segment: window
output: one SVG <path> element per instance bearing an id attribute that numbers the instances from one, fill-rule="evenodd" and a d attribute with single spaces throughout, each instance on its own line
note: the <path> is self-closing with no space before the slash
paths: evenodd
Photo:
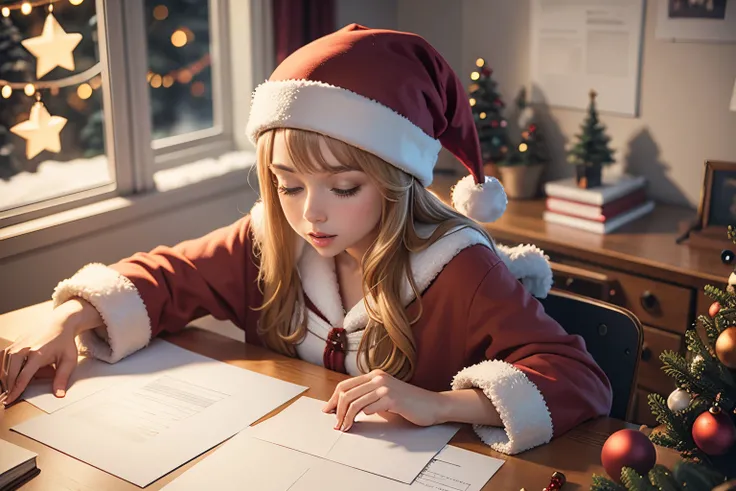
<path id="1" fill-rule="evenodd" d="M 251 164 L 252 151 L 240 158 L 233 151 L 249 147 L 236 132 L 242 133 L 254 80 L 265 78 L 266 62 L 268 31 L 261 26 L 268 17 L 267 0 L 19 0 L 0 2 L 0 228 L 114 197 L 160 191 L 196 180 L 185 175 L 171 177 L 175 169 L 213 177 Z M 231 73 L 238 73 L 241 94 L 231 93 Z M 236 33 L 229 26 L 238 25 Z M 232 51 L 231 42 L 239 47 Z"/>

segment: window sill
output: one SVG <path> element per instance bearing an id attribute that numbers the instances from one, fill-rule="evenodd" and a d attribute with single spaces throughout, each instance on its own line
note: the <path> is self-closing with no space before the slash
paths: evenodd
<path id="1" fill-rule="evenodd" d="M 227 160 L 215 170 L 207 160 L 161 171 L 154 178 L 157 184 L 157 190 L 148 193 L 126 197 L 115 197 L 0 229 L 0 260 L 75 239 L 126 223 L 150 216 L 230 194 L 252 191 L 257 194 L 257 176 L 254 168 L 255 154 L 242 152 L 240 161 Z"/>

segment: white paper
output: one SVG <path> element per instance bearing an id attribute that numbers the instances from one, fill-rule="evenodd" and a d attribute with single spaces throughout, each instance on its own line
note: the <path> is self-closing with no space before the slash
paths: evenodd
<path id="1" fill-rule="evenodd" d="M 12 429 L 139 486 L 143 487 L 235 434 L 269 412 L 303 392 L 306 388 L 210 359 L 202 362 L 187 364 L 152 374 L 126 378 L 126 383 L 114 385 L 47 415 L 43 415 L 17 425 Z"/>
<path id="2" fill-rule="evenodd" d="M 202 363 L 209 364 L 220 362 L 177 346 L 161 339 L 154 339 L 148 346 L 113 364 L 88 357 L 81 358 L 77 368 L 72 375 L 65 397 L 57 398 L 52 393 L 51 380 L 41 380 L 33 382 L 23 393 L 23 399 L 49 414 L 104 389 L 131 381 L 143 375 L 151 375 L 187 365 Z"/>
<path id="3" fill-rule="evenodd" d="M 584 109 L 588 107 L 590 89 L 597 91 L 596 103 L 598 110 L 637 117 L 641 49 L 645 0 L 533 0 L 531 6 L 531 101 L 548 105 Z"/>
<path id="4" fill-rule="evenodd" d="M 677 0 L 658 0 L 656 29 L 655 30 L 655 37 L 660 40 L 676 42 L 736 42 L 736 9 L 733 5 L 733 0 L 713 0 L 717 2 L 727 2 L 724 18 L 698 18 L 697 13 L 692 17 L 685 18 L 670 16 L 669 10 L 672 2 Z M 705 8 L 706 1 L 698 8 Z"/>
<path id="5" fill-rule="evenodd" d="M 419 427 L 394 414 L 371 415 L 359 414 L 352 428 L 347 432 L 335 431 L 336 415 L 321 412 L 325 402 L 306 397 L 301 397 L 277 415 L 250 429 L 254 437 L 329 460 L 406 483 L 411 483 L 422 470 L 447 443 L 459 429 L 457 425 L 439 425 L 428 427 Z"/>
<path id="6" fill-rule="evenodd" d="M 183 491 L 207 489 L 222 491 L 249 489 L 264 491 L 382 491 L 480 491 L 502 465 L 504 461 L 448 445 L 434 458 L 413 483 L 407 484 L 339 464 L 251 437 L 255 428 L 249 428 L 234 437 L 206 458 L 162 488 L 166 491 Z"/>

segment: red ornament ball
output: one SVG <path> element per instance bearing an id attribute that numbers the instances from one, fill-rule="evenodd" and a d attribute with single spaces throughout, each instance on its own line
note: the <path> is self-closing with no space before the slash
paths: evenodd
<path id="1" fill-rule="evenodd" d="M 606 441 L 601 451 L 601 463 L 608 474 L 615 482 L 620 482 L 622 467 L 629 467 L 643 475 L 653 468 L 656 462 L 656 451 L 653 444 L 646 435 L 639 431 L 627 429 L 614 432 Z"/>
<path id="2" fill-rule="evenodd" d="M 536 125 L 534 124 L 530 124 L 528 128 L 529 132 L 533 132 L 532 133 L 536 131 Z"/>
<path id="3" fill-rule="evenodd" d="M 484 76 L 488 77 L 492 74 L 492 70 L 488 68 L 483 68 L 482 71 L 481 71 Z"/>
<path id="4" fill-rule="evenodd" d="M 716 302 L 712 303 L 710 307 L 708 312 L 710 317 L 714 318 L 717 315 L 721 309 L 721 307 L 720 303 L 716 301 Z"/>
<path id="5" fill-rule="evenodd" d="M 718 456 L 727 453 L 732 446 L 736 443 L 736 427 L 728 414 L 724 412 L 718 407 L 714 407 L 707 411 L 703 412 L 698 416 L 693 424 L 692 431 L 693 440 L 700 449 L 705 453 L 712 456 Z"/>

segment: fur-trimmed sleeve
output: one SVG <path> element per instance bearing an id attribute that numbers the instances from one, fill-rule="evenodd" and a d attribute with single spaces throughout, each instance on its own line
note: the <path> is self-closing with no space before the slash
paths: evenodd
<path id="1" fill-rule="evenodd" d="M 497 262 L 488 271 L 475 292 L 468 315 L 466 339 L 466 353 L 470 353 L 467 367 L 454 376 L 452 389 L 478 388 L 482 390 L 495 406 L 504 424 L 503 429 L 476 425 L 474 429 L 483 441 L 498 451 L 510 454 L 515 454 L 548 442 L 582 422 L 597 416 L 609 414 L 613 395 L 608 379 L 586 350 L 582 337 L 567 334 L 562 327 L 545 313 L 542 306 L 516 278 L 502 262 Z"/>
<path id="2" fill-rule="evenodd" d="M 232 224 L 214 231 L 200 238 L 182 242 L 172 247 L 160 246 L 147 253 L 138 253 L 109 266 L 94 263 L 87 265 L 70 278 L 58 283 L 53 295 L 53 305 L 57 306 L 73 297 L 81 297 L 93 305 L 99 312 L 105 324 L 104 338 L 94 331 L 86 331 L 79 336 L 78 343 L 82 353 L 113 363 L 146 346 L 152 338 L 162 331 L 174 332 L 183 328 L 191 321 L 209 314 L 220 320 L 229 320 L 243 329 L 248 328 L 247 336 L 256 328 L 245 320 L 253 315 L 250 307 L 259 306 L 262 300 L 256 283 L 258 271 L 257 262 L 253 254 L 249 215 Z"/>

